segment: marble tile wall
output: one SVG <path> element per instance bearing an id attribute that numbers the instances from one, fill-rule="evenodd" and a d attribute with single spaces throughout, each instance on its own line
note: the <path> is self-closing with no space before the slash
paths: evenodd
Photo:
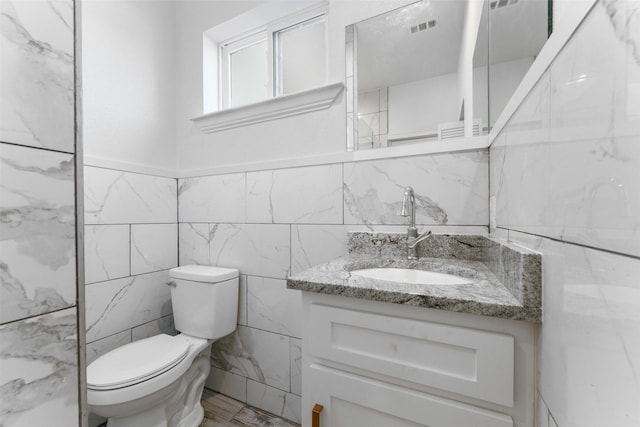
<path id="1" fill-rule="evenodd" d="M 488 156 L 486 152 L 461 153 L 282 169 L 183 179 L 179 179 L 179 263 L 227 266 L 238 268 L 241 274 L 238 331 L 214 344 L 212 355 L 212 374 L 206 383 L 210 388 L 293 421 L 300 422 L 301 390 L 301 333 L 300 292 L 286 289 L 285 279 L 288 275 L 347 253 L 348 232 L 373 230 L 405 232 L 407 220 L 399 215 L 404 186 L 413 185 L 418 201 L 417 223 L 438 233 L 486 234 L 488 221 Z"/>
<path id="2" fill-rule="evenodd" d="M 0 235 L 0 424 L 11 427 L 45 425 L 52 419 L 65 426 L 79 426 L 78 337 L 77 310 L 85 307 L 77 307 L 76 252 L 75 157 L 74 24 L 74 4 L 73 0 L 25 1 L 3 0 L 0 4 L 0 67 Z"/>
<path id="3" fill-rule="evenodd" d="M 78 367 L 77 360 L 78 346 L 77 339 L 76 306 L 67 309 L 7 323 L 0 324 L 0 360 L 0 370 L 2 401 L 1 412 L 3 426 L 29 426 L 46 425 L 53 419 L 60 425 L 71 426 L 79 426 L 78 383 Z"/>
<path id="4" fill-rule="evenodd" d="M 496 218 L 501 227 L 528 232 L 555 239 L 640 257 L 640 193 L 637 185 L 640 180 L 638 136 L 640 132 L 640 61 L 638 33 L 638 2 L 621 0 L 617 1 L 599 1 L 581 27 L 521 105 L 491 149 L 492 197 L 496 198 Z"/>
<path id="5" fill-rule="evenodd" d="M 0 57 L 3 67 L 0 82 L 2 121 L 0 128 L 0 139 L 5 142 L 71 153 L 75 152 L 74 116 L 74 2 L 70 0 L 51 0 L 17 1 L 7 0 L 0 3 L 3 22 L 0 32 Z"/>
<path id="6" fill-rule="evenodd" d="M 496 228 L 491 232 L 543 253 L 543 322 L 539 339 L 539 391 L 542 404 L 539 426 L 565 427 L 614 425 L 620 427 L 640 425 L 640 284 L 640 95 L 640 3 L 631 0 L 597 2 L 571 39 L 548 69 L 490 148 L 490 195 L 495 201 Z"/>
<path id="7" fill-rule="evenodd" d="M 175 179 L 87 166 L 84 170 L 85 206 L 85 278 L 87 362 L 91 362 L 104 353 L 127 343 L 163 332 L 175 335 L 170 298 L 170 289 L 166 284 L 169 280 L 169 270 L 178 265 L 177 184 Z"/>

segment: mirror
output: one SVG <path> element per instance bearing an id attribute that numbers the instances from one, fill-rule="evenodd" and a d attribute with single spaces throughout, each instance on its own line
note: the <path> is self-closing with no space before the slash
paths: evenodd
<path id="1" fill-rule="evenodd" d="M 489 122 L 491 128 L 502 112 L 505 106 L 527 72 L 551 34 L 552 28 L 552 0 L 491 0 L 489 4 L 489 19 L 490 35 L 488 44 L 489 48 Z"/>
<path id="2" fill-rule="evenodd" d="M 348 151 L 397 146 L 403 144 L 475 136 L 487 134 L 547 39 L 549 0 L 422 0 L 346 27 L 347 147 Z"/>

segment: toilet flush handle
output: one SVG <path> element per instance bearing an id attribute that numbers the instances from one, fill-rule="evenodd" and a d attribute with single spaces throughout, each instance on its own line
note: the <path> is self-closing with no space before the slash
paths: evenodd
<path id="1" fill-rule="evenodd" d="M 175 281 L 170 281 L 166 283 L 167 286 L 172 287 L 176 287 L 177 285 Z"/>

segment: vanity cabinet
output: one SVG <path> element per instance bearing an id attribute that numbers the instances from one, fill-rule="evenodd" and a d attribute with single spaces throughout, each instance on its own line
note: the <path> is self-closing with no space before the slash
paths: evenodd
<path id="1" fill-rule="evenodd" d="M 460 313 L 307 292 L 303 292 L 304 319 L 303 350 L 303 426 L 312 426 L 312 410 L 316 404 L 322 405 L 319 427 L 365 426 L 369 427 L 412 426 L 451 427 L 534 427 L 535 368 L 534 357 L 535 325 L 531 323 Z"/>

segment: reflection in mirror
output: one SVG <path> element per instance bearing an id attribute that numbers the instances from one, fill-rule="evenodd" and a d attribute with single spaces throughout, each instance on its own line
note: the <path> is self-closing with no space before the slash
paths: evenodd
<path id="1" fill-rule="evenodd" d="M 489 7 L 489 15 L 490 37 L 489 41 L 490 51 L 489 60 L 490 64 L 489 83 L 490 92 L 489 101 L 489 119 L 492 127 L 517 87 L 551 34 L 551 0 L 491 0 Z"/>
<path id="2" fill-rule="evenodd" d="M 395 146 L 410 143 L 474 136 L 486 134 L 519 83 L 547 38 L 547 0 L 423 0 L 346 27 L 347 147 L 348 151 Z M 531 22 L 519 24 L 513 22 L 516 18 Z"/>

